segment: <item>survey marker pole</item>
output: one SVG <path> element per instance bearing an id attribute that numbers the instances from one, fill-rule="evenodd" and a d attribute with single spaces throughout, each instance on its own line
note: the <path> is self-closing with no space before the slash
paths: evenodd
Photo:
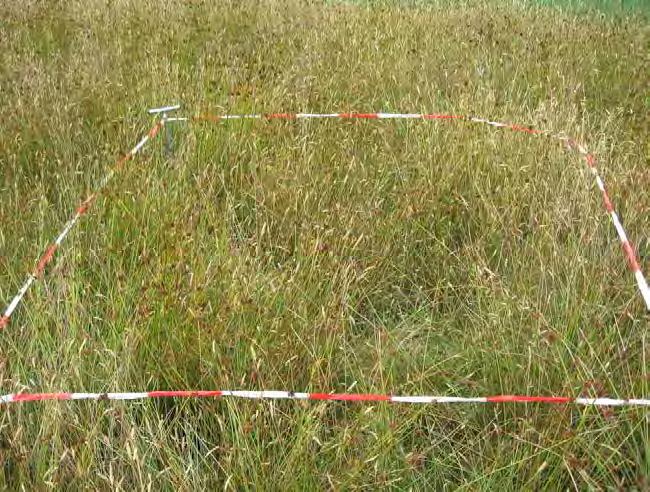
<path id="1" fill-rule="evenodd" d="M 173 142 L 173 137 L 171 128 L 166 124 L 168 119 L 168 113 L 180 109 L 180 103 L 175 105 L 170 105 L 162 107 L 149 109 L 148 112 L 150 114 L 161 114 L 161 120 L 165 137 L 165 156 L 168 157 L 171 155 Z"/>

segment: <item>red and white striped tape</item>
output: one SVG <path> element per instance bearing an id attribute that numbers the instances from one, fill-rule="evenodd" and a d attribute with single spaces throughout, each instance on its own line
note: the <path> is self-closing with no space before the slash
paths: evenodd
<path id="1" fill-rule="evenodd" d="M 498 122 L 471 116 L 432 113 L 324 113 L 272 113 L 268 114 L 234 114 L 218 115 L 204 114 L 192 117 L 178 117 L 168 118 L 168 122 L 199 121 L 218 122 L 222 121 L 248 119 L 285 120 L 324 119 L 392 119 L 433 120 L 462 120 L 525 133 L 532 135 L 541 135 L 560 140 L 570 149 L 578 151 L 584 158 L 596 181 L 597 185 L 601 192 L 606 210 L 611 217 L 629 266 L 632 271 L 642 297 L 649 312 L 650 310 L 650 289 L 642 271 L 634 249 L 626 234 L 619 217 L 614 209 L 603 180 L 598 171 L 594 154 L 588 151 L 585 147 L 569 137 L 547 131 L 535 129 L 526 126 L 509 123 Z"/>
<path id="2" fill-rule="evenodd" d="M 312 393 L 268 390 L 264 391 L 230 390 L 202 390 L 190 391 L 176 390 L 170 391 L 100 393 L 27 393 L 9 394 L 0 396 L 0 404 L 54 400 L 138 400 L 152 398 L 213 398 L 228 397 L 250 399 L 272 399 L 346 401 L 365 402 L 381 402 L 423 404 L 476 403 L 534 403 L 557 404 L 572 404 L 590 406 L 650 406 L 650 399 L 625 399 L 603 398 L 511 395 L 502 395 L 482 397 L 430 396 L 401 396 L 380 394 L 342 393 Z"/>
<path id="3" fill-rule="evenodd" d="M 55 241 L 45 252 L 33 272 L 0 318 L 0 328 L 6 326 L 11 316 L 32 284 L 43 272 L 66 236 L 91 205 L 116 172 L 146 144 L 148 140 L 154 138 L 165 122 L 184 121 L 210 121 L 215 122 L 242 119 L 324 119 L 328 118 L 351 119 L 410 119 L 433 120 L 458 119 L 526 133 L 544 135 L 561 140 L 571 149 L 576 150 L 582 155 L 595 177 L 598 187 L 601 191 L 606 209 L 611 216 L 629 264 L 635 276 L 639 289 L 649 311 L 650 309 L 650 290 L 641 270 L 633 248 L 612 205 L 603 181 L 596 168 L 594 155 L 570 138 L 524 126 L 487 120 L 469 116 L 439 114 L 361 113 L 330 113 L 326 114 L 304 113 L 276 113 L 272 114 L 224 115 L 220 116 L 204 115 L 190 118 L 182 117 L 171 117 L 157 123 L 144 138 L 111 169 L 94 192 L 78 207 L 73 217 L 65 226 Z M 228 390 L 206 391 L 179 391 L 168 391 L 103 393 L 22 393 L 0 396 L 0 404 L 20 402 L 54 400 L 133 400 L 151 398 L 172 398 L 231 397 L 238 398 L 349 401 L 437 404 L 452 403 L 541 403 L 607 406 L 650 406 L 650 399 L 627 399 L 510 395 L 502 395 L 481 397 L 429 396 L 401 396 L 374 394 L 334 393 L 306 393 L 282 391 L 232 391 Z"/>
<path id="4" fill-rule="evenodd" d="M 27 279 L 9 304 L 0 318 L 0 329 L 5 328 L 9 323 L 12 315 L 33 283 L 41 276 L 68 234 L 95 201 L 98 196 L 113 178 L 116 172 L 120 171 L 126 162 L 135 156 L 144 146 L 149 140 L 155 137 L 165 122 L 161 120 L 126 154 L 116 162 L 114 166 L 103 178 L 95 190 L 77 207 L 73 216 L 64 226 L 60 233 L 52 244 L 48 246 L 38 262 L 33 272 L 28 275 Z"/>

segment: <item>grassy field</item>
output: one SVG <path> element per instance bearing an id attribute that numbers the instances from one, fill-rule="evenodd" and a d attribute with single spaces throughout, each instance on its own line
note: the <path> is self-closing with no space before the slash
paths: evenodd
<path id="1" fill-rule="evenodd" d="M 176 127 L 174 155 L 165 158 L 160 138 L 127 166 L 73 233 L 0 338 L 2 391 L 134 391 L 160 389 L 278 389 L 480 396 L 503 393 L 650 396 L 648 317 L 590 174 L 578 156 L 545 139 L 457 122 L 252 122 Z M 19 2 L 0 0 L 0 303 L 7 303 L 78 203 L 152 122 L 144 109 L 181 100 L 187 112 L 391 111 L 472 114 L 568 133 L 597 152 L 606 181 L 646 272 L 650 269 L 648 18 L 590 14 L 497 2 L 465 2 L 443 7 L 359 6 L 296 1 L 158 2 L 147 0 Z M 516 488 L 649 488 L 650 484 L 650 416 L 647 410 L 524 405 L 409 406 L 341 403 L 163 400 L 139 402 L 61 402 L 9 406 L 0 415 L 1 486 L 146 489 L 465 488 L 494 490 Z"/>

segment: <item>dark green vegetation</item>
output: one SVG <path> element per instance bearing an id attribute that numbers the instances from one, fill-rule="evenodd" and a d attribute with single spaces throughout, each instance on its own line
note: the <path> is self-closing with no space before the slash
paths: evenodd
<path id="1" fill-rule="evenodd" d="M 30 292 L 9 329 L 0 336 L 2 391 L 194 389 L 277 389 L 465 395 L 505 393 L 649 396 L 647 316 L 585 163 L 558 144 L 520 134 L 454 122 L 251 122 L 177 128 L 174 157 L 165 159 L 160 139 L 127 167 L 68 240 L 44 279 Z M 189 112 L 365 111 L 450 112 L 524 123 L 577 136 L 599 155 L 611 193 L 648 271 L 649 190 L 647 22 L 639 18 L 578 17 L 559 11 L 477 3 L 438 10 L 306 5 L 297 2 L 177 4 L 137 1 L 1 2 L 0 105 L 0 300 L 9 300 L 48 242 L 117 157 L 150 125 L 144 109 L 180 99 Z M 607 410 L 541 406 L 407 406 L 205 400 L 28 404 L 6 408 L 0 417 L 1 477 L 7 487 L 47 484 L 105 488 L 344 488 L 370 486 L 441 488 L 444 483 L 484 489 L 527 488 L 647 487 L 650 472 L 648 412 L 637 409 Z"/>
<path id="2" fill-rule="evenodd" d="M 596 11 L 608 14 L 620 15 L 631 14 L 646 14 L 650 13 L 650 3 L 646 0 L 537 0 L 541 5 L 558 7 L 583 13 Z"/>

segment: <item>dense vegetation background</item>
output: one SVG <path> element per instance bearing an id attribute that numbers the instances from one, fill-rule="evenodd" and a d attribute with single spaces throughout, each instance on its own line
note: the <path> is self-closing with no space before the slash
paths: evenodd
<path id="1" fill-rule="evenodd" d="M 588 169 L 576 155 L 545 139 L 455 122 L 247 122 L 176 127 L 174 155 L 165 157 L 160 139 L 124 170 L 70 238 L 0 338 L 2 391 L 204 389 L 275 389 L 465 395 L 509 393 L 632 396 L 650 396 L 646 312 Z M 0 2 L 0 300 L 8 301 L 78 202 L 151 123 L 145 108 L 182 100 L 186 112 L 385 111 L 473 114 L 562 132 L 580 139 L 598 154 L 605 179 L 646 271 L 650 270 L 648 23 L 644 14 L 619 9 L 613 15 L 511 2 L 474 2 L 421 6 L 296 2 L 180 2 L 75 0 L 63 2 Z M 351 488 L 364 486 L 502 488 L 647 488 L 650 472 L 648 411 L 534 405 L 418 406 L 207 400 L 199 401 L 75 402 L 9 406 L 0 414 L 1 479 L 6 487 L 49 485 L 100 488 Z"/>

